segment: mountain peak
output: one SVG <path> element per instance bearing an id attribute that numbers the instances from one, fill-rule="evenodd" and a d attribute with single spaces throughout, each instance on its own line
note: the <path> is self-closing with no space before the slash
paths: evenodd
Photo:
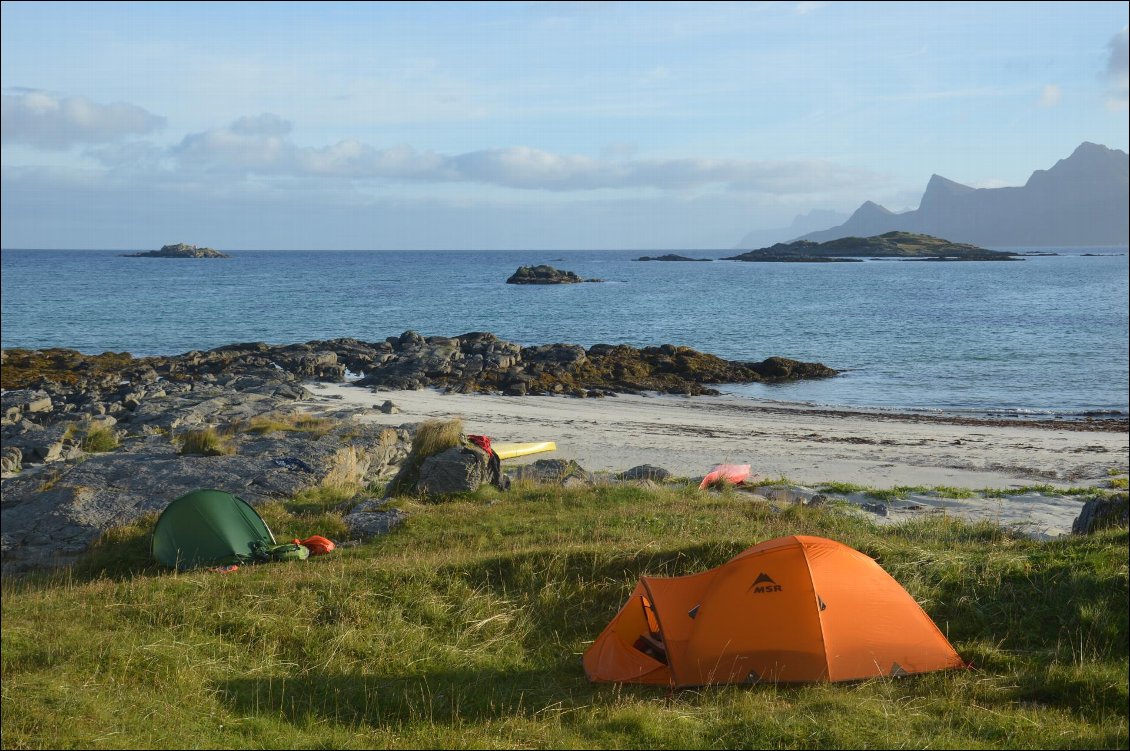
<path id="1" fill-rule="evenodd" d="M 872 201 L 867 200 L 853 213 L 852 218 L 859 216 L 886 216 L 893 215 L 894 212 Z"/>
<path id="2" fill-rule="evenodd" d="M 848 236 L 866 237 L 896 230 L 919 233 L 987 246 L 1082 246 L 1123 245 L 1127 244 L 1130 160 L 1126 152 L 1085 141 L 1069 156 L 1048 169 L 1034 171 L 1025 186 L 975 189 L 935 174 L 930 180 L 918 209 L 896 214 L 868 200 L 846 222 L 840 226 L 803 235 L 801 239 L 822 242 Z"/>
<path id="3" fill-rule="evenodd" d="M 1090 142 L 1085 141 L 1078 146 L 1070 156 L 1060 160 L 1048 170 L 1034 170 L 1027 183 L 1030 187 L 1048 184 L 1049 180 L 1070 180 L 1074 181 L 1113 180 L 1125 181 L 1130 168 L 1127 153 Z"/>

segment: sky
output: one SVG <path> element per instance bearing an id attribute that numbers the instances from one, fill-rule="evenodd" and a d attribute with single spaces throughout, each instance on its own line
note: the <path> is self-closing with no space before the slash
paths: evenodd
<path id="1" fill-rule="evenodd" d="M 795 218 L 816 211 L 849 214 L 867 199 L 899 212 L 916 208 L 932 173 L 975 187 L 1021 186 L 1035 169 L 1048 169 L 1085 141 L 1128 151 L 1128 3 L 673 2 L 379 3 L 2 2 L 0 11 L 2 113 L 0 247 L 150 249 L 180 241 L 222 249 L 724 249 L 754 230 L 777 230 L 784 241 Z"/>

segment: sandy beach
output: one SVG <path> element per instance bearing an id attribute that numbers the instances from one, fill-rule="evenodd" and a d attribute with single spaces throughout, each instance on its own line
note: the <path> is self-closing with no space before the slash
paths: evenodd
<path id="1" fill-rule="evenodd" d="M 731 396 L 699 397 L 623 395 L 601 399 L 445 394 L 430 390 L 378 392 L 345 384 L 306 384 L 316 397 L 300 405 L 318 413 L 362 405 L 374 408 L 361 419 L 391 426 L 431 419 L 463 418 L 466 432 L 485 434 L 498 441 L 556 441 L 557 452 L 508 461 L 507 465 L 549 457 L 575 460 L 588 471 L 622 471 L 641 464 L 657 465 L 679 476 L 702 476 L 718 463 L 749 463 L 753 471 L 771 479 L 784 477 L 801 486 L 840 481 L 877 488 L 908 486 L 1009 489 L 1048 484 L 1064 488 L 1106 484 L 1111 468 L 1126 471 L 1130 450 L 1127 432 L 1079 430 L 1077 424 L 1052 422 L 1020 424 L 885 413 L 820 409 L 805 405 L 758 401 Z M 1003 503 L 1000 499 L 948 500 L 916 496 L 908 500 L 969 518 L 988 518 L 1038 526 L 1053 536 L 1067 532 L 1083 503 L 1068 496 L 1018 495 Z M 390 399 L 401 412 L 386 415 L 375 408 Z"/>

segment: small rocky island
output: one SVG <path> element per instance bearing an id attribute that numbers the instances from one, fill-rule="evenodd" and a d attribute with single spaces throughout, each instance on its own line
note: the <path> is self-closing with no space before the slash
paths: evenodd
<path id="1" fill-rule="evenodd" d="M 952 242 L 932 236 L 899 231 L 893 231 L 876 236 L 864 238 L 848 237 L 821 243 L 803 240 L 761 248 L 723 259 L 754 262 L 858 262 L 865 258 L 941 261 L 998 261 L 1021 260 L 1017 254 L 990 250 L 969 244 Z"/>
<path id="2" fill-rule="evenodd" d="M 211 248 L 181 243 L 163 246 L 160 250 L 123 255 L 127 257 L 180 258 L 232 258 L 230 256 Z"/>
<path id="3" fill-rule="evenodd" d="M 566 284 L 590 282 L 602 282 L 603 280 L 594 278 L 586 279 L 579 276 L 575 272 L 559 270 L 549 265 L 540 265 L 536 266 L 522 266 L 505 282 L 509 284 Z"/>
<path id="4" fill-rule="evenodd" d="M 676 262 L 680 261 L 687 262 L 708 262 L 714 259 L 694 258 L 673 254 L 664 254 L 666 255 L 655 257 L 647 256 L 643 256 L 634 260 L 641 261 L 655 261 Z"/>

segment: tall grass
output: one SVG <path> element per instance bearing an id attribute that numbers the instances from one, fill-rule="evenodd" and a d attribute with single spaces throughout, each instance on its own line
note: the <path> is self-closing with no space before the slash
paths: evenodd
<path id="1" fill-rule="evenodd" d="M 448 420 L 430 420 L 420 424 L 412 440 L 411 449 L 411 454 L 421 460 L 456 446 L 460 445 L 463 432 L 463 421 L 459 418 Z"/>
<path id="2" fill-rule="evenodd" d="M 461 445 L 463 434 L 463 423 L 460 417 L 448 420 L 428 420 L 419 425 L 412 439 L 410 452 L 401 469 L 389 484 L 389 492 L 395 495 L 413 492 L 419 477 L 419 470 L 425 459 L 448 449 Z"/>
<path id="3" fill-rule="evenodd" d="M 526 485 L 506 493 L 488 486 L 466 498 L 439 505 L 402 501 L 410 520 L 394 534 L 304 562 L 265 564 L 226 574 L 161 571 L 144 562 L 149 521 L 102 543 L 81 567 L 39 578 L 3 582 L 2 745 L 13 748 L 129 747 L 542 748 L 1126 748 L 1128 744 L 1128 537 L 1125 529 L 1046 542 L 1019 537 L 992 525 L 929 517 L 908 525 L 880 527 L 831 509 L 796 506 L 777 511 L 740 494 L 709 494 L 690 488 L 619 486 L 573 489 Z M 672 692 L 660 687 L 588 683 L 578 658 L 615 614 L 641 575 L 676 576 L 714 568 L 754 543 L 791 533 L 832 537 L 873 557 L 920 602 L 972 669 L 843 684 L 729 686 Z M 294 500 L 259 507 L 280 538 L 303 537 L 307 526 L 328 513 Z"/>
<path id="4" fill-rule="evenodd" d="M 209 456 L 230 455 L 236 452 L 230 436 L 222 434 L 213 427 L 186 431 L 176 438 L 179 444 L 179 453 L 183 455 L 194 455 Z"/>
<path id="5" fill-rule="evenodd" d="M 95 426 L 86 431 L 80 445 L 83 451 L 90 453 L 100 453 L 112 451 L 119 446 L 119 440 L 117 434 L 113 429 L 102 426 Z"/>

